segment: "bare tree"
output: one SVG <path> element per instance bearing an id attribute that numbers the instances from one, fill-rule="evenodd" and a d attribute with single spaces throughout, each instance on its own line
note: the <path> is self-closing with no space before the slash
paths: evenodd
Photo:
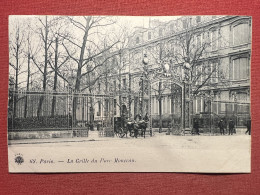
<path id="1" fill-rule="evenodd" d="M 28 32 L 27 43 L 27 74 L 26 89 L 27 93 L 30 90 L 30 83 L 31 69 L 30 65 L 31 57 L 31 42 L 30 35 Z M 27 109 L 28 97 L 26 93 L 25 99 L 24 112 L 24 118 L 28 117 L 27 116 Z"/>
<path id="2" fill-rule="evenodd" d="M 64 81 L 68 83 L 70 82 L 68 80 L 62 72 L 65 71 L 62 69 L 70 59 L 66 52 L 64 51 L 59 51 L 59 46 L 61 46 L 65 38 L 68 38 L 69 34 L 66 30 L 65 31 L 66 27 L 62 19 L 62 17 L 57 17 L 56 19 L 55 17 L 56 23 L 56 24 L 53 30 L 52 31 L 52 38 L 54 41 L 54 47 L 51 45 L 50 51 L 49 64 L 52 70 L 52 71 L 48 72 L 50 73 L 54 72 L 53 79 L 53 94 L 51 112 L 51 116 L 55 116 L 56 100 L 56 93 L 58 86 L 58 77 L 62 79 Z M 54 53 L 54 60 L 52 57 Z"/>
<path id="3" fill-rule="evenodd" d="M 23 44 L 24 38 L 24 32 L 21 25 L 23 25 L 21 23 L 17 23 L 15 27 L 14 34 L 11 34 L 10 37 L 11 37 L 9 46 L 10 48 L 10 56 L 9 65 L 14 69 L 15 73 L 15 84 L 14 91 L 15 89 L 14 100 L 14 106 L 13 111 L 14 117 L 16 117 L 17 103 L 18 100 L 17 93 L 19 82 L 19 75 L 23 73 L 21 70 L 23 63 L 24 57 L 23 59 L 24 46 L 24 42 Z"/>
<path id="4" fill-rule="evenodd" d="M 92 92 L 92 87 L 98 79 L 97 77 L 93 79 L 91 78 L 91 74 L 95 72 L 98 68 L 103 66 L 108 59 L 101 60 L 100 56 L 104 53 L 112 49 L 119 41 L 112 42 L 104 47 L 99 43 L 101 42 L 100 38 L 102 37 L 100 29 L 111 25 L 116 22 L 109 17 L 97 16 L 90 16 L 84 17 L 66 17 L 69 22 L 81 36 L 80 38 L 75 37 L 75 38 L 70 37 L 64 41 L 63 45 L 69 57 L 73 60 L 76 65 L 76 75 L 74 87 L 74 91 L 77 92 L 83 91 L 81 85 L 84 77 L 88 76 L 88 81 L 87 87 L 84 87 L 84 89 L 88 88 L 91 94 Z M 73 100 L 73 117 L 76 118 L 77 96 L 75 96 Z M 83 40 L 77 40 L 81 38 Z M 69 49 L 69 45 L 72 47 Z M 91 112 L 94 110 L 91 108 Z"/>
<path id="5" fill-rule="evenodd" d="M 181 75 L 183 81 L 187 82 L 190 86 L 189 94 L 190 92 L 191 101 L 197 96 L 206 91 L 210 91 L 216 87 L 229 85 L 229 83 L 225 72 L 220 68 L 221 60 L 218 50 L 220 41 L 224 41 L 221 29 L 204 27 L 198 28 L 191 19 L 190 17 L 183 17 L 182 20 L 181 26 L 177 26 L 176 29 L 179 29 L 169 40 L 163 41 L 157 44 L 148 51 L 148 54 L 157 65 L 152 67 L 159 68 L 163 73 L 164 65 L 166 64 L 170 66 L 169 72 L 176 72 L 171 76 Z M 210 59 L 208 58 L 214 54 Z"/>
<path id="6" fill-rule="evenodd" d="M 44 21 L 42 17 L 37 18 L 40 24 L 41 27 L 37 30 L 40 32 L 38 32 L 41 42 L 42 40 L 44 53 L 43 55 L 45 60 L 41 61 L 40 56 L 42 54 L 40 49 L 38 52 L 38 61 L 35 56 L 34 54 L 31 58 L 34 63 L 42 75 L 42 90 L 45 91 L 47 90 L 47 77 L 49 73 L 48 71 L 49 57 L 48 52 L 54 40 L 49 38 L 50 30 L 51 27 L 55 21 L 56 20 L 48 20 L 48 16 L 44 16 Z M 41 97 L 40 95 L 39 103 L 37 111 L 37 115 L 38 117 L 41 115 L 42 111 L 43 102 L 45 97 L 43 94 Z"/>

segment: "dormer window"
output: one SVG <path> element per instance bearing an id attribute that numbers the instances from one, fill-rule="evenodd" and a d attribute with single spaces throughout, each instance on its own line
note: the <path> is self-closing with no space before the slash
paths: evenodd
<path id="1" fill-rule="evenodd" d="M 162 36 L 162 29 L 159 29 L 159 36 Z"/>
<path id="2" fill-rule="evenodd" d="M 186 29 L 188 27 L 187 24 L 187 19 L 185 19 L 182 21 L 183 27 L 183 29 Z"/>
<path id="3" fill-rule="evenodd" d="M 98 83 L 98 91 L 102 90 L 101 89 L 101 85 L 102 84 Z"/>
<path id="4" fill-rule="evenodd" d="M 136 37 L 136 44 L 139 44 L 140 40 L 139 37 Z"/>
<path id="5" fill-rule="evenodd" d="M 151 32 L 148 32 L 148 40 L 152 39 L 151 38 Z"/>
<path id="6" fill-rule="evenodd" d="M 199 23 L 201 22 L 201 16 L 197 16 L 196 18 L 196 22 Z"/>
<path id="7" fill-rule="evenodd" d="M 173 31 L 174 29 L 174 24 L 171 24 L 170 27 L 170 31 Z"/>

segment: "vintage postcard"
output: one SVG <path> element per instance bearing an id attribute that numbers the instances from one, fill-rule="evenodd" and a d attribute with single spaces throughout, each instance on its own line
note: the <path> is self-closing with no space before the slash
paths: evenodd
<path id="1" fill-rule="evenodd" d="M 9 172 L 16 173 L 29 172 L 33 173 L 40 172 L 184 172 L 207 173 L 251 173 L 251 137 L 250 82 L 252 18 L 247 16 L 214 15 L 216 16 L 147 16 L 143 17 L 135 16 L 9 16 L 9 87 L 8 110 L 8 142 Z"/>

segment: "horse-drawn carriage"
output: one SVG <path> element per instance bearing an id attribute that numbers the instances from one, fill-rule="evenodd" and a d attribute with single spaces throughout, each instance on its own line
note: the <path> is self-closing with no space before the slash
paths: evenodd
<path id="1" fill-rule="evenodd" d="M 134 120 L 129 120 L 124 117 L 115 117 L 114 120 L 114 131 L 117 136 L 121 138 L 122 138 L 125 136 L 127 137 L 128 132 L 131 137 L 135 137 L 136 138 L 139 136 L 141 136 L 145 138 L 146 129 L 148 124 L 148 117 L 146 117 L 143 119 L 142 120 L 140 115 L 137 115 Z"/>

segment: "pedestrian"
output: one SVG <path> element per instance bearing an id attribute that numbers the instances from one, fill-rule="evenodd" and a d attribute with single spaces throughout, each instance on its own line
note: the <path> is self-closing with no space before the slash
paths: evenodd
<path id="1" fill-rule="evenodd" d="M 235 125 L 233 120 L 231 118 L 229 121 L 229 135 L 233 135 Z"/>
<path id="2" fill-rule="evenodd" d="M 246 127 L 247 125 L 247 132 L 246 130 L 245 134 L 249 133 L 247 134 L 251 135 L 251 120 L 250 118 L 247 122 Z"/>
<path id="3" fill-rule="evenodd" d="M 220 129 L 220 134 L 222 135 L 223 134 L 224 136 L 224 121 L 221 119 L 218 125 Z"/>
<path id="4" fill-rule="evenodd" d="M 142 119 L 141 115 L 139 114 L 137 114 L 134 119 L 135 120 L 134 129 L 134 137 L 137 138 L 139 133 L 138 130 L 139 132 L 139 125 Z"/>
<path id="5" fill-rule="evenodd" d="M 193 127 L 195 130 L 195 134 L 200 135 L 199 132 L 199 125 L 198 120 L 195 119 L 194 122 Z"/>
<path id="6" fill-rule="evenodd" d="M 144 119 L 147 123 L 149 120 L 148 114 L 147 112 L 144 118 Z"/>

